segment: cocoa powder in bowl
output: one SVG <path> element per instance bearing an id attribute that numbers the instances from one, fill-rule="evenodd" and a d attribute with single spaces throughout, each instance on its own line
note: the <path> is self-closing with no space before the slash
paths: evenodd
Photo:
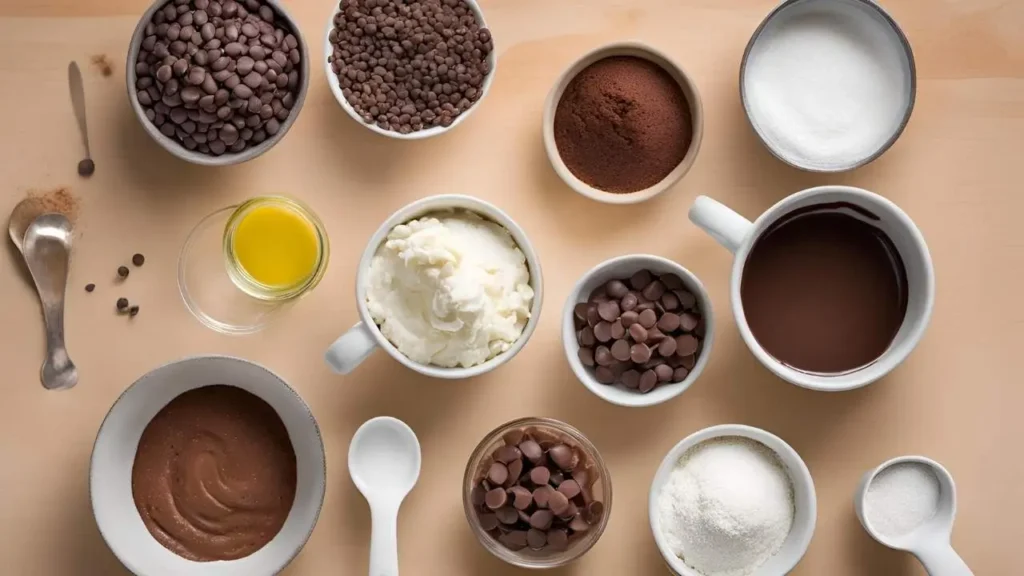
<path id="1" fill-rule="evenodd" d="M 658 64 L 643 58 L 632 56 L 611 56 L 597 61 L 580 72 L 567 86 L 558 103 L 554 118 L 554 137 L 559 155 L 570 172 L 589 186 L 606 192 L 621 193 L 637 192 L 658 184 L 682 162 L 693 140 L 693 123 L 688 102 L 680 86 L 672 76 Z"/>

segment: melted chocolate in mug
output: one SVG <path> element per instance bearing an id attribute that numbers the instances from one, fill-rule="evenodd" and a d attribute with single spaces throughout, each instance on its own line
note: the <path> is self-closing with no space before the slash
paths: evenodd
<path id="1" fill-rule="evenodd" d="M 891 240 L 882 230 L 848 212 L 876 221 L 878 217 L 858 206 L 846 203 L 831 203 L 798 209 L 782 217 L 759 236 L 748 255 L 741 282 L 741 298 L 746 319 L 754 338 L 772 357 L 793 368 L 810 373 L 841 373 L 853 371 L 877 360 L 890 346 L 905 317 L 908 299 L 907 277 L 903 261 Z"/>
<path id="2" fill-rule="evenodd" d="M 195 561 L 233 560 L 250 555 L 271 541 L 281 529 L 293 505 L 297 482 L 296 456 L 285 426 L 273 408 L 257 396 L 233 386 L 215 385 L 193 389 L 178 396 L 157 413 L 144 430 L 139 442 L 132 471 L 133 498 L 144 524 L 159 543 L 180 556 Z"/>

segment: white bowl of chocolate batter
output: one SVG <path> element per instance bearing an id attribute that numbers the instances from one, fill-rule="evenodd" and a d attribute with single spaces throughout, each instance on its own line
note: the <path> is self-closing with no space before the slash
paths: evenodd
<path id="1" fill-rule="evenodd" d="M 91 502 L 97 525 L 108 546 L 126 568 L 138 575 L 253 576 L 278 574 L 300 552 L 317 522 L 326 489 L 325 455 L 320 431 L 307 405 L 287 383 L 265 368 L 244 360 L 219 355 L 186 358 L 154 369 L 132 384 L 116 401 L 100 427 L 93 450 L 90 471 Z"/>

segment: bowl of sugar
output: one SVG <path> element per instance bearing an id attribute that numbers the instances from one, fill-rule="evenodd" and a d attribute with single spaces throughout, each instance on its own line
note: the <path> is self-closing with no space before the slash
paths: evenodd
<path id="1" fill-rule="evenodd" d="M 894 144 L 905 128 L 913 110 L 916 93 L 916 67 L 910 43 L 894 19 L 872 0 L 786 0 L 772 10 L 752 35 L 744 53 L 740 69 L 740 97 L 752 128 L 771 153 L 790 166 L 813 172 L 840 172 L 855 169 L 878 158 Z"/>
<path id="2" fill-rule="evenodd" d="M 797 452 L 780 438 L 764 430 L 744 425 L 726 424 L 703 429 L 685 438 L 669 451 L 655 475 L 649 494 L 649 519 L 656 544 L 669 570 L 679 576 L 701 576 L 713 574 L 741 574 L 753 576 L 775 576 L 790 572 L 803 557 L 811 540 L 816 522 L 816 493 L 810 472 Z"/>

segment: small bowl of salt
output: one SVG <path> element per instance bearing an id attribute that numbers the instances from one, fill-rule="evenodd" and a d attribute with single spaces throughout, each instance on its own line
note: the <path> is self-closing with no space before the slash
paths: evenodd
<path id="1" fill-rule="evenodd" d="M 649 518 L 656 544 L 671 572 L 680 576 L 701 576 L 723 574 L 740 574 L 754 576 L 775 576 L 790 572 L 805 554 L 816 525 L 816 493 L 810 472 L 797 452 L 780 438 L 762 429 L 742 425 L 728 424 L 706 428 L 688 436 L 669 451 L 655 475 L 649 494 Z"/>
<path id="2" fill-rule="evenodd" d="M 956 513 L 956 490 L 952 475 L 938 463 L 922 456 L 903 456 L 888 461 L 863 475 L 854 499 L 855 511 L 862 525 L 871 537 L 885 546 L 914 554 L 932 576 L 968 576 L 972 573 L 965 563 L 952 548 L 950 540 Z"/>
<path id="3" fill-rule="evenodd" d="M 909 121 L 916 96 L 916 69 L 911 45 L 894 19 L 872 0 L 786 0 L 771 11 L 751 37 L 744 53 L 740 69 L 740 96 L 752 128 L 771 153 L 790 166 L 813 172 L 841 172 L 860 167 L 878 158 L 895 143 Z"/>

